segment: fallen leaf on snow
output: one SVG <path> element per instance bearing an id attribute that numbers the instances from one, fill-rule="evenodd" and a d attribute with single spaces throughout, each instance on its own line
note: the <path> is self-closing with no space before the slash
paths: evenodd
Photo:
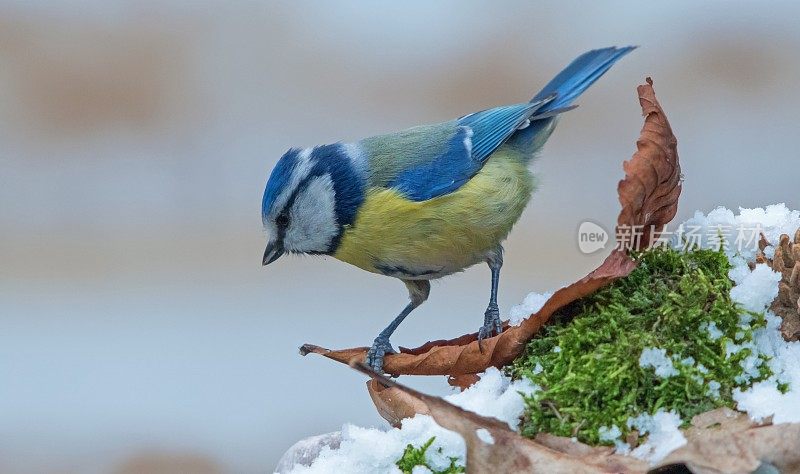
<path id="1" fill-rule="evenodd" d="M 722 408 L 696 416 L 692 421 L 693 427 L 684 431 L 689 443 L 669 454 L 660 465 L 662 469 L 668 466 L 683 465 L 695 474 L 744 474 L 753 472 L 765 462 L 782 473 L 800 473 L 800 423 L 757 426 L 744 414 L 726 408 Z"/>
<path id="2" fill-rule="evenodd" d="M 424 404 L 431 417 L 442 427 L 458 433 L 463 437 L 467 445 L 466 468 L 470 474 L 531 472 L 591 474 L 598 473 L 643 473 L 646 469 L 646 464 L 638 459 L 612 454 L 608 448 L 590 448 L 580 453 L 570 453 L 549 447 L 523 437 L 508 428 L 508 424 L 496 419 L 482 416 L 456 406 L 439 397 L 427 395 L 399 384 L 386 377 L 376 373 L 362 363 L 358 362 L 351 366 L 372 378 L 371 383 L 382 385 L 387 390 L 395 390 Z M 477 434 L 480 429 L 488 431 L 491 442 L 486 442 L 487 436 Z"/>

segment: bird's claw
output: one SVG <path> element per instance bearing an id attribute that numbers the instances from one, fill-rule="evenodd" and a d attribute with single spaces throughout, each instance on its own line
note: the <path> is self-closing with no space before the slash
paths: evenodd
<path id="1" fill-rule="evenodd" d="M 480 344 L 485 339 L 502 333 L 502 323 L 500 319 L 498 306 L 494 303 L 490 303 L 485 313 L 484 325 L 478 330 L 478 340 Z"/>
<path id="2" fill-rule="evenodd" d="M 383 373 L 383 364 L 385 355 L 390 354 L 395 354 L 396 352 L 392 347 L 388 338 L 384 337 L 378 336 L 374 341 L 367 353 L 366 358 L 366 364 L 370 366 L 376 373 Z"/>

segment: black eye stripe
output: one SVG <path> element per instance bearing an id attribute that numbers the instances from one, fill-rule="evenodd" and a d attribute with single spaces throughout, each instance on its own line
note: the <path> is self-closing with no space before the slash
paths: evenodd
<path id="1" fill-rule="evenodd" d="M 287 212 L 283 211 L 285 212 L 283 212 L 277 216 L 276 221 L 277 226 L 283 228 L 288 226 L 290 218 Z"/>

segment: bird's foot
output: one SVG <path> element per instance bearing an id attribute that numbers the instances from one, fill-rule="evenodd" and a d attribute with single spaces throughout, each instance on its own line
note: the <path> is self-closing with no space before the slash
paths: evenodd
<path id="1" fill-rule="evenodd" d="M 479 343 L 484 340 L 484 339 L 498 335 L 502 332 L 502 323 L 499 314 L 499 309 L 496 303 L 490 303 L 485 313 L 484 325 L 479 329 L 478 336 Z"/>
<path id="2" fill-rule="evenodd" d="M 383 373 L 383 364 L 385 355 L 390 354 L 395 354 L 396 352 L 391 345 L 388 337 L 378 336 L 374 341 L 366 356 L 366 364 L 370 366 L 376 373 Z"/>

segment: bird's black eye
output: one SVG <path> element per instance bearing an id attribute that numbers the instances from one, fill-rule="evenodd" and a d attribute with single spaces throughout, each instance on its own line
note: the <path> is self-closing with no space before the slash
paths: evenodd
<path id="1" fill-rule="evenodd" d="M 282 213 L 277 216 L 276 221 L 276 225 L 280 228 L 284 228 L 288 226 L 289 222 L 289 215 L 286 213 Z"/>

